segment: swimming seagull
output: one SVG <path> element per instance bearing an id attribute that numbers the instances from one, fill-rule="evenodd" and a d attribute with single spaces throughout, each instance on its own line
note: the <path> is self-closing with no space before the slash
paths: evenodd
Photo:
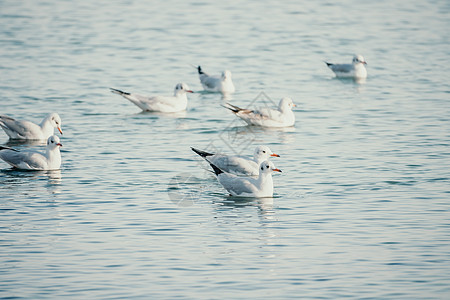
<path id="1" fill-rule="evenodd" d="M 232 76 L 230 71 L 226 70 L 222 72 L 221 76 L 211 76 L 206 73 L 202 70 L 201 66 L 197 66 L 200 81 L 205 91 L 215 92 L 228 93 L 235 93 L 235 88 L 231 78 Z"/>
<path id="2" fill-rule="evenodd" d="M 223 171 L 213 164 L 210 164 L 214 171 L 220 184 L 233 196 L 244 197 L 256 197 L 260 198 L 269 197 L 273 197 L 273 188 L 272 171 L 281 172 L 281 170 L 276 168 L 271 161 L 266 160 L 261 163 L 259 169 L 259 174 L 258 178 L 246 177 L 240 177 Z"/>
<path id="3" fill-rule="evenodd" d="M 232 105 L 228 102 L 224 107 L 230 110 L 237 116 L 243 120 L 250 125 L 254 125 L 266 127 L 287 127 L 295 125 L 295 116 L 292 110 L 292 108 L 296 106 L 293 102 L 291 98 L 285 97 L 280 100 L 279 104 L 277 109 L 263 108 L 257 110 L 245 109 Z"/>
<path id="4" fill-rule="evenodd" d="M 365 67 L 367 63 L 362 55 L 354 55 L 353 59 L 351 64 L 334 64 L 325 62 L 330 69 L 335 73 L 337 77 L 352 78 L 367 78 L 367 71 Z"/>
<path id="5" fill-rule="evenodd" d="M 265 146 L 259 146 L 254 149 L 253 159 L 249 158 L 240 156 L 233 156 L 222 154 L 216 154 L 210 153 L 200 150 L 191 147 L 192 150 L 199 155 L 209 163 L 213 164 L 217 167 L 223 171 L 234 174 L 238 175 L 253 176 L 257 176 L 259 173 L 259 165 L 264 161 L 271 157 L 280 157 L 279 155 L 272 152 L 269 147 Z"/>
<path id="6" fill-rule="evenodd" d="M 174 92 L 174 96 L 158 96 L 148 97 L 136 94 L 125 92 L 114 88 L 110 88 L 111 92 L 122 96 L 140 108 L 144 111 L 150 111 L 157 112 L 170 113 L 182 111 L 186 110 L 187 106 L 187 97 L 186 93 L 193 93 L 193 91 L 189 89 L 188 85 L 184 83 L 178 83 L 175 87 Z"/>
<path id="7" fill-rule="evenodd" d="M 27 170 L 55 170 L 60 169 L 61 164 L 61 160 L 60 147 L 62 147 L 60 140 L 57 136 L 53 135 L 48 138 L 47 143 L 47 148 L 45 153 L 41 153 L 36 151 L 19 151 L 8 147 L 0 146 L 0 158 L 13 167 L 18 169 Z"/>
<path id="8" fill-rule="evenodd" d="M 61 120 L 60 116 L 56 113 L 51 113 L 38 125 L 29 121 L 17 120 L 8 116 L 4 115 L 0 115 L 0 125 L 9 137 L 10 139 L 31 140 L 45 140 L 49 137 L 54 134 L 54 128 L 57 128 L 60 133 L 63 134 L 61 128 Z"/>

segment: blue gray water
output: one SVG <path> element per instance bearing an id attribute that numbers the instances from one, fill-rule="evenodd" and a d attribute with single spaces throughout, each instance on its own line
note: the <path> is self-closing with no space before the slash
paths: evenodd
<path id="1" fill-rule="evenodd" d="M 0 113 L 38 122 L 49 112 L 58 112 L 63 120 L 62 170 L 54 172 L 20 172 L 0 161 L 0 298 L 53 299 L 117 299 L 132 298 L 227 299 L 236 298 L 271 299 L 294 298 L 321 299 L 448 299 L 450 295 L 450 217 L 449 213 L 450 73 L 450 5 L 448 1 L 308 1 L 163 1 L 6 1 L 0 1 Z M 248 155 L 261 143 L 282 156 L 273 160 L 283 173 L 274 175 L 275 193 L 274 199 L 231 199 L 189 147 Z M 242 106 L 275 104 L 282 97 L 291 96 L 297 104 L 295 129 L 269 130 L 247 127 L 219 105 L 227 101 Z M 172 116 L 142 112 L 124 99 L 109 92 L 109 87 L 145 94 L 171 94 L 176 83 L 187 82 L 193 90 L 186 113 Z M 237 91 L 229 100 L 212 93 L 203 93 L 196 72 L 189 64 L 202 65 L 205 71 L 217 74 L 226 68 L 232 71 Z M 336 79 L 322 61 L 350 62 L 354 53 L 363 54 L 368 63 L 368 79 L 362 83 Z M 39 145 L 9 143 L 6 135 L 0 131 L 0 143 L 23 149 L 43 147 Z"/>

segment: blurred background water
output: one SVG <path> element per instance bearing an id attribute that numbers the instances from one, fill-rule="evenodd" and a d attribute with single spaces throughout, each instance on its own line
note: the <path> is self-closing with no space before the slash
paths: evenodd
<path id="1" fill-rule="evenodd" d="M 6 1 L 0 1 L 0 113 L 38 122 L 49 112 L 59 112 L 63 121 L 62 170 L 49 172 L 24 172 L 10 169 L 6 163 L 0 161 L 0 298 L 53 298 L 143 298 L 218 299 L 229 298 L 283 298 L 446 299 L 450 296 L 449 197 L 449 118 L 450 3 L 446 1 L 269 1 L 70 1 Z M 232 199 L 189 147 L 250 155 L 258 144 L 267 145 L 282 157 L 273 160 L 283 173 L 275 175 L 275 199 Z M 271 130 L 248 127 L 219 105 L 227 101 L 242 106 L 276 103 L 287 95 L 297 104 L 295 129 Z M 188 112 L 175 115 L 144 113 L 126 100 L 109 92 L 109 86 L 143 94 L 171 94 L 177 82 L 187 82 L 197 93 L 189 95 Z M 237 91 L 228 100 L 215 93 L 203 93 L 195 70 L 188 64 L 201 65 L 205 71 L 216 75 L 226 68 L 232 71 Z M 364 83 L 336 79 L 323 61 L 350 62 L 354 53 L 362 54 L 368 62 L 368 78 Z M 20 149 L 39 148 L 43 145 L 11 143 L 1 131 L 0 142 Z"/>

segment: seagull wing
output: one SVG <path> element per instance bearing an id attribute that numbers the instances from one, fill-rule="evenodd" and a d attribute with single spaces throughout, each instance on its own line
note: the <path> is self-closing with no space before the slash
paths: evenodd
<path id="1" fill-rule="evenodd" d="M 329 65 L 329 67 L 333 72 L 338 73 L 350 73 L 354 70 L 354 66 L 351 64 L 331 64 L 333 65 Z"/>
<path id="2" fill-rule="evenodd" d="M 200 75 L 200 80 L 203 86 L 209 89 L 216 89 L 218 86 L 220 82 L 220 79 L 216 77 L 212 76 L 209 76 L 205 74 L 201 74 L 203 75 Z"/>
<path id="3" fill-rule="evenodd" d="M 45 156 L 38 152 L 30 151 L 22 152 L 10 149 L 12 150 L 4 150 L 0 151 L 0 157 L 6 162 L 12 166 L 18 168 L 22 169 L 35 170 L 39 170 L 46 169 L 47 165 L 47 160 Z"/>
<path id="4" fill-rule="evenodd" d="M 33 123 L 28 121 L 24 121 L 16 120 L 10 117 L 3 115 L 1 116 L 0 117 L 0 125 L 8 134 L 11 138 L 24 138 L 28 135 L 33 134 L 40 128 L 39 126 Z"/>
<path id="5" fill-rule="evenodd" d="M 252 178 L 245 178 L 239 177 L 235 175 L 227 173 L 222 173 L 218 175 L 218 180 L 227 191 L 234 196 L 239 196 L 248 194 L 250 195 L 256 192 L 257 189 L 254 183 Z"/>

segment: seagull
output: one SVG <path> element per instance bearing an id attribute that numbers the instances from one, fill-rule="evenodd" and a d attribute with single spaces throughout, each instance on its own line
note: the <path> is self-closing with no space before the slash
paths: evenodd
<path id="1" fill-rule="evenodd" d="M 63 134 L 61 128 L 61 120 L 60 116 L 56 113 L 51 113 L 38 125 L 29 121 L 17 120 L 8 116 L 4 115 L 0 115 L 0 125 L 9 137 L 9 138 L 13 140 L 17 139 L 22 140 L 45 140 L 54 134 L 54 128 L 57 128 L 60 133 Z"/>
<path id="2" fill-rule="evenodd" d="M 184 83 L 178 83 L 175 87 L 174 92 L 174 96 L 158 96 L 148 97 L 136 94 L 125 92 L 114 88 L 110 88 L 111 92 L 122 96 L 127 99 L 140 108 L 144 111 L 161 112 L 166 113 L 170 113 L 182 111 L 186 110 L 187 106 L 187 97 L 186 93 L 193 93 L 193 91 L 189 89 L 188 85 Z"/>
<path id="3" fill-rule="evenodd" d="M 48 138 L 47 143 L 47 148 L 45 154 L 35 151 L 20 151 L 4 146 L 0 146 L 0 158 L 13 167 L 18 169 L 27 170 L 55 170 L 60 169 L 61 164 L 61 160 L 60 147 L 62 147 L 60 140 L 57 136 L 53 135 Z"/>
<path id="4" fill-rule="evenodd" d="M 365 67 L 367 63 L 362 55 L 355 55 L 352 60 L 352 64 L 334 64 L 326 62 L 325 62 L 330 69 L 336 74 L 336 77 L 357 78 L 366 78 L 367 76 L 367 71 Z"/>
<path id="5" fill-rule="evenodd" d="M 230 110 L 237 116 L 243 120 L 250 125 L 254 125 L 266 127 L 286 127 L 293 126 L 295 122 L 295 116 L 292 110 L 292 108 L 296 106 L 293 102 L 291 98 L 285 97 L 280 100 L 280 101 L 277 109 L 264 108 L 258 109 L 260 110 L 243 109 L 228 103 L 224 107 Z"/>
<path id="6" fill-rule="evenodd" d="M 259 166 L 262 161 L 266 160 L 271 157 L 280 157 L 279 155 L 272 152 L 269 147 L 265 146 L 257 146 L 254 151 L 253 159 L 245 157 L 239 156 L 232 156 L 221 154 L 216 154 L 210 153 L 200 150 L 191 147 L 192 150 L 199 155 L 209 163 L 211 163 L 223 171 L 234 174 L 238 175 L 253 176 L 257 176 L 259 173 Z"/>
<path id="7" fill-rule="evenodd" d="M 246 177 L 240 177 L 223 171 L 212 163 L 210 164 L 214 171 L 220 184 L 233 196 L 244 197 L 255 197 L 260 198 L 269 197 L 273 197 L 273 188 L 272 171 L 281 172 L 281 170 L 275 167 L 271 161 L 266 160 L 261 163 L 259 169 L 259 174 L 258 178 Z"/>
<path id="8" fill-rule="evenodd" d="M 235 93 L 235 88 L 231 78 L 231 73 L 228 69 L 222 72 L 221 76 L 211 76 L 206 73 L 202 71 L 201 66 L 198 66 L 197 68 L 200 80 L 201 83 L 205 91 L 213 92 L 230 93 Z"/>

